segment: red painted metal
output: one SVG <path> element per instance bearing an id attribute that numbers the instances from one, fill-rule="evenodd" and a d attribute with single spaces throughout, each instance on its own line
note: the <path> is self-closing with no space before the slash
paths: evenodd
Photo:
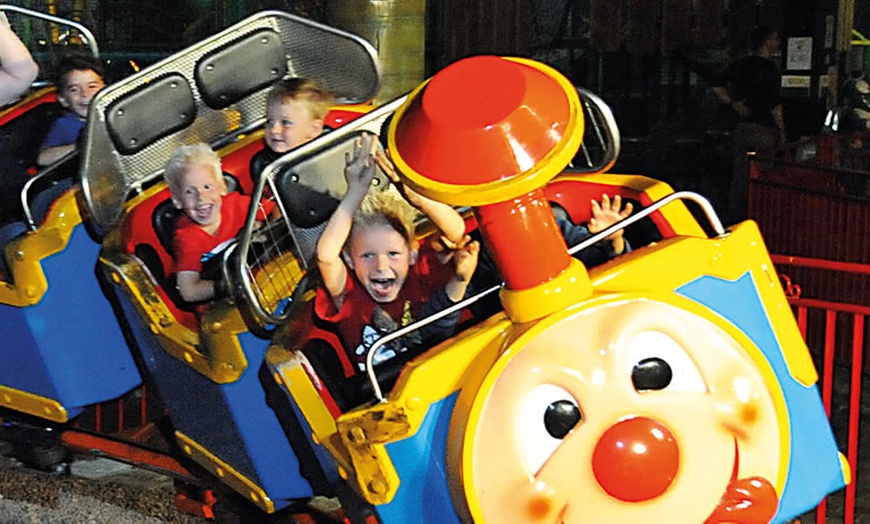
<path id="1" fill-rule="evenodd" d="M 857 475 L 858 436 L 859 432 L 862 376 L 862 368 L 864 329 L 864 315 L 854 314 L 853 326 L 852 359 L 849 418 L 849 425 L 847 451 L 847 459 L 852 472 Z M 844 516 L 845 522 L 854 522 L 856 483 L 852 482 L 846 489 Z"/>
<path id="2" fill-rule="evenodd" d="M 513 290 L 525 290 L 548 281 L 557 276 L 569 266 L 570 260 L 564 240 L 560 233 L 551 209 L 540 188 L 527 195 L 501 203 L 479 206 L 475 211 L 476 217 L 486 244 L 493 246 L 507 246 L 507 249 L 493 250 L 493 256 L 502 274 L 507 288 Z"/>
<path id="3" fill-rule="evenodd" d="M 848 422 L 846 429 L 846 459 L 852 472 L 852 482 L 844 490 L 843 524 L 853 524 L 856 520 L 856 495 L 859 489 L 867 489 L 857 484 L 863 480 L 856 476 L 858 470 L 861 417 L 861 396 L 865 339 L 865 321 L 870 313 L 870 305 L 849 303 L 829 300 L 831 293 L 844 293 L 844 287 L 826 293 L 822 292 L 820 298 L 805 298 L 796 293 L 789 294 L 789 302 L 794 306 L 799 329 L 810 347 L 821 345 L 823 350 L 820 388 L 824 407 L 829 417 L 836 411 L 832 409 L 835 402 L 833 391 L 835 366 L 838 362 L 849 366 Z M 810 274 L 818 275 L 823 272 L 869 274 L 870 264 L 847 263 L 824 259 L 773 255 L 772 259 L 780 268 L 789 267 L 789 272 L 796 268 L 806 268 L 815 272 Z M 827 501 L 823 501 L 816 509 L 816 523 L 825 524 L 829 521 L 827 514 Z M 790 288 L 801 288 L 782 275 L 781 280 Z M 818 315 L 823 315 L 823 322 L 812 321 Z M 829 283 L 836 281 L 837 275 L 828 278 Z M 851 330 L 843 329 L 851 323 Z"/>
<path id="4" fill-rule="evenodd" d="M 779 264 L 779 263 L 797 267 L 805 267 L 819 269 L 850 272 L 861 274 L 870 274 L 870 265 L 866 264 L 846 262 L 841 262 L 830 260 L 823 260 L 805 257 L 782 255 L 771 255 L 772 261 Z"/>
<path id="5" fill-rule="evenodd" d="M 430 180 L 452 185 L 475 185 L 516 178 L 541 164 L 562 141 L 565 133 L 571 129 L 572 107 L 562 85 L 552 76 L 532 67 L 494 56 L 477 56 L 455 62 L 438 73 L 410 103 L 396 123 L 394 156 L 400 157 L 410 168 Z M 439 153 L 450 150 L 452 154 Z"/>
<path id="6" fill-rule="evenodd" d="M 823 386 L 823 404 L 829 419 L 831 414 L 833 374 L 835 349 L 836 313 L 829 310 L 826 312 L 824 358 L 823 376 L 827 378 Z"/>
<path id="7" fill-rule="evenodd" d="M 72 450 L 90 454 L 96 453 L 100 455 L 164 474 L 183 481 L 196 484 L 200 481 L 193 474 L 174 457 L 167 453 L 144 448 L 139 444 L 128 442 L 102 435 L 73 430 L 62 433 L 62 441 Z"/>

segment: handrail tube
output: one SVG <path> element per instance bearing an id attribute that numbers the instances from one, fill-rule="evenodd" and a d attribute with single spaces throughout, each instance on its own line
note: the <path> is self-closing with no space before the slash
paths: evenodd
<path id="1" fill-rule="evenodd" d="M 635 223 L 660 209 L 664 206 L 674 201 L 683 199 L 692 201 L 699 205 L 704 212 L 717 237 L 725 234 L 725 230 L 709 201 L 704 197 L 694 192 L 688 191 L 679 191 L 666 196 L 638 212 L 610 226 L 568 249 L 569 254 L 573 254 L 594 244 L 604 239 L 615 232 Z"/>
<path id="2" fill-rule="evenodd" d="M 820 309 L 841 313 L 860 314 L 870 316 L 870 306 L 855 304 L 828 301 L 819 299 L 801 298 L 788 298 L 789 304 L 798 307 Z"/>
<path id="3" fill-rule="evenodd" d="M 33 232 L 38 229 L 39 224 L 36 224 L 31 211 L 28 197 L 31 187 L 37 182 L 49 176 L 59 166 L 64 164 L 69 159 L 78 155 L 78 151 L 71 151 L 54 163 L 26 181 L 21 191 L 20 195 L 23 211 L 28 226 Z"/>
<path id="4" fill-rule="evenodd" d="M 862 274 L 870 274 L 870 264 L 866 264 L 851 262 L 845 262 L 805 257 L 776 254 L 772 254 L 771 258 L 774 263 L 797 267 L 811 268 Z"/>
<path id="5" fill-rule="evenodd" d="M 91 51 L 95 58 L 99 58 L 99 50 L 96 41 L 92 32 L 83 25 L 77 22 L 52 15 L 39 12 L 13 5 L 5 4 L 0 6 L 0 11 L 6 11 L 15 12 L 24 15 L 71 27 L 80 32 L 84 37 Z"/>

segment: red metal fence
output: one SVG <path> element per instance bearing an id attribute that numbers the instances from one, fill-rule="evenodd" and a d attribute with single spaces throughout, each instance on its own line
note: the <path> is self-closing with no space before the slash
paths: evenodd
<path id="1" fill-rule="evenodd" d="M 870 479 L 863 477 L 870 438 L 870 432 L 860 430 L 870 422 L 862 420 L 862 391 L 870 392 L 870 385 L 865 387 L 864 361 L 870 358 L 866 331 L 870 312 L 870 236 L 865 232 L 870 222 L 870 134 L 824 135 L 761 152 L 749 160 L 749 217 L 758 222 L 770 252 L 789 254 L 773 256 L 797 320 L 820 374 L 820 391 L 841 451 L 845 453 L 852 472 L 852 482 L 843 492 L 832 495 L 815 510 L 815 523 L 841 522 L 851 524 L 870 519 L 870 508 L 857 502 L 868 490 Z M 813 516 L 806 516 L 802 522 L 809 523 Z"/>
<path id="2" fill-rule="evenodd" d="M 809 269 L 819 271 L 829 271 L 843 275 L 854 270 L 865 275 L 870 274 L 870 264 L 844 264 L 826 260 L 774 255 L 773 260 L 781 274 L 783 285 L 793 309 L 800 329 L 813 357 L 820 375 L 819 385 L 824 406 L 829 416 L 839 448 L 846 455 L 852 474 L 852 483 L 842 492 L 830 497 L 832 507 L 829 515 L 828 501 L 823 502 L 815 511 L 815 522 L 822 524 L 841 520 L 846 524 L 854 524 L 859 507 L 856 503 L 856 494 L 868 492 L 867 479 L 862 478 L 862 472 L 860 451 L 870 445 L 870 434 L 861 439 L 861 428 L 868 423 L 861 418 L 863 384 L 865 377 L 863 366 L 867 349 L 865 334 L 870 305 L 838 302 L 803 296 L 801 286 L 787 275 L 795 269 Z M 869 508 L 861 508 L 864 513 Z"/>

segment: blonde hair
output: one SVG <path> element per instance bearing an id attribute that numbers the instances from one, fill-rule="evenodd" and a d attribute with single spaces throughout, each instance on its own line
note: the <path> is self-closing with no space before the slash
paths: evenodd
<path id="1" fill-rule="evenodd" d="M 180 198 L 182 177 L 190 165 L 201 164 L 211 167 L 217 184 L 223 184 L 223 178 L 220 158 L 206 143 L 197 143 L 178 147 L 167 162 L 163 175 L 173 197 Z"/>
<path id="2" fill-rule="evenodd" d="M 370 190 L 354 214 L 350 237 L 362 230 L 368 229 L 375 226 L 386 226 L 398 232 L 413 250 L 417 246 L 415 225 L 416 211 L 396 190 Z"/>
<path id="3" fill-rule="evenodd" d="M 335 102 L 335 95 L 319 81 L 312 78 L 296 77 L 279 81 L 270 89 L 267 99 L 267 106 L 276 103 L 284 104 L 293 101 L 302 102 L 307 108 L 312 118 L 316 120 L 324 120 L 330 108 Z"/>

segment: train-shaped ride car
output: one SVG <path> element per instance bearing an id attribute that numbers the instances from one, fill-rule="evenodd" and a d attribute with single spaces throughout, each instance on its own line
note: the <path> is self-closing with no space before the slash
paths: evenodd
<path id="1" fill-rule="evenodd" d="M 619 152 L 619 132 L 605 103 L 541 63 L 516 58 L 474 57 L 452 64 L 407 96 L 370 111 L 277 159 L 255 181 L 245 172 L 269 84 L 284 76 L 318 76 L 339 93 L 369 94 L 378 77 L 370 47 L 355 38 L 278 13 L 267 11 L 103 91 L 95 100 L 81 151 L 80 184 L 53 204 L 46 223 L 5 246 L 18 295 L 37 280 L 21 269 L 77 260 L 73 232 L 100 251 L 95 270 L 109 292 L 113 313 L 100 319 L 124 325 L 127 342 L 107 349 L 132 362 L 128 375 L 154 383 L 167 409 L 179 455 L 249 502 L 255 521 L 281 517 L 297 502 L 319 495 L 337 498 L 351 522 L 578 522 L 583 521 L 786 522 L 850 480 L 815 389 L 817 377 L 757 228 L 749 221 L 724 229 L 704 199 L 642 176 L 606 174 Z M 453 307 L 463 310 L 460 332 L 435 346 L 408 351 L 359 373 L 336 334 L 316 320 L 311 309 L 319 278 L 313 261 L 315 241 L 344 192 L 343 159 L 362 132 L 378 134 L 391 114 L 386 143 L 406 185 L 463 210 L 469 232 L 480 236 L 495 268 L 474 278 L 478 293 Z M 197 309 L 178 302 L 172 291 L 170 239 L 173 218 L 160 170 L 177 145 L 205 141 L 223 153 L 224 165 L 255 202 L 237 242 L 216 256 L 231 296 Z M 1 380 L 4 408 L 63 423 L 90 401 L 64 392 L 87 387 L 80 381 L 112 381 L 119 366 L 103 356 L 86 364 L 87 376 L 56 357 L 63 345 L 47 350 L 40 344 L 2 367 L 18 370 Z M 635 214 L 569 249 L 559 235 L 553 210 L 575 223 L 588 221 L 590 200 L 614 194 L 635 204 Z M 572 256 L 623 228 L 632 251 L 589 269 Z M 426 317 L 373 341 L 369 354 L 434 320 Z M 85 257 L 72 276 L 45 279 L 57 287 L 94 273 L 94 259 Z M 274 200 L 281 214 L 258 226 L 257 209 L 263 199 Z M 84 360 L 92 344 L 66 345 L 66 360 Z M 392 191 L 389 180 L 379 172 L 371 191 Z M 432 228 L 422 216 L 418 227 L 424 247 Z M 43 235 L 67 239 L 49 254 Z"/>

